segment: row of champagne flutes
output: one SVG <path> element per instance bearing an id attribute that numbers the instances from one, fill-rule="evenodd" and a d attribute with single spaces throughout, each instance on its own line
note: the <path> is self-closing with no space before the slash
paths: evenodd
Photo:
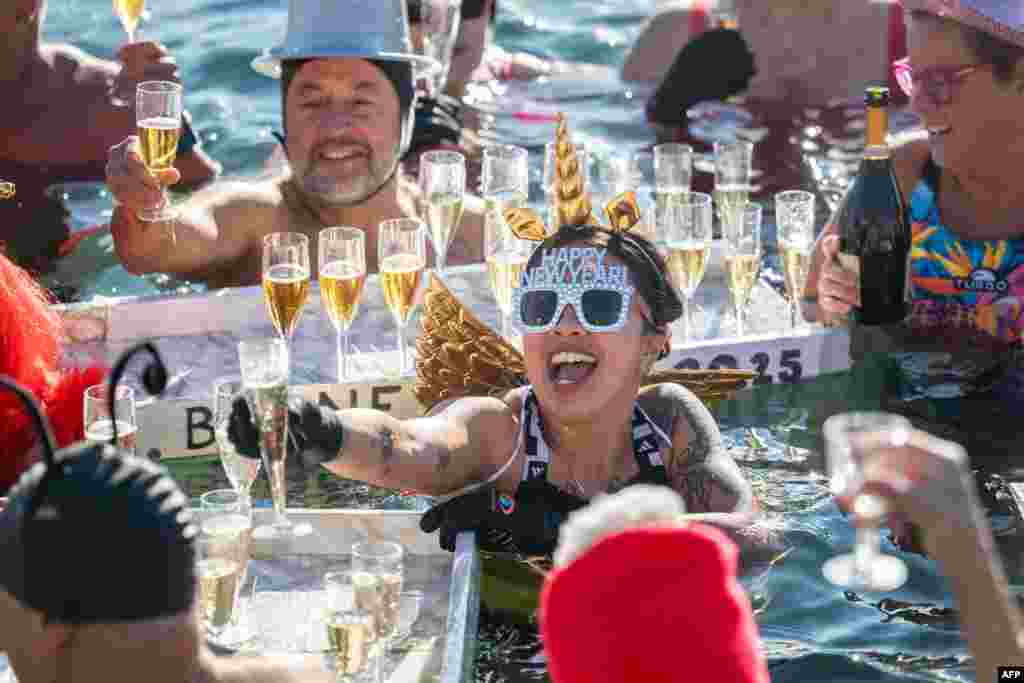
<path id="1" fill-rule="evenodd" d="M 280 591 L 258 590 L 260 579 L 250 571 L 253 536 L 253 509 L 248 499 L 231 488 L 207 492 L 200 498 L 201 514 L 200 533 L 197 540 L 197 569 L 200 617 L 207 637 L 223 647 L 239 648 L 259 637 L 264 647 L 288 650 L 326 650 L 335 654 L 338 674 L 365 673 L 376 654 L 382 654 L 393 639 L 407 635 L 418 615 L 423 592 L 404 590 L 404 550 L 400 544 L 384 541 L 360 541 L 351 547 L 351 566 L 327 573 L 322 579 L 326 600 L 304 601 L 300 597 Z M 322 636 L 302 631 L 311 621 L 323 624 Z M 327 607 L 317 610 L 313 604 Z"/>
<path id="2" fill-rule="evenodd" d="M 658 229 L 664 243 L 670 273 L 683 295 L 685 304 L 683 322 L 687 337 L 691 328 L 689 310 L 693 296 L 704 277 L 711 251 L 712 237 L 712 197 L 704 193 L 690 192 L 665 205 L 660 216 Z M 762 230 L 763 210 L 760 204 L 748 201 L 722 210 L 722 245 L 725 275 L 735 320 L 737 337 L 745 335 L 744 320 L 746 307 L 759 276 L 762 256 Z M 807 278 L 814 237 L 814 194 L 790 189 L 774 196 L 778 247 L 784 271 L 786 291 L 791 313 L 791 326 L 796 327 L 803 288 Z"/>
<path id="3" fill-rule="evenodd" d="M 349 367 L 349 330 L 358 315 L 366 278 L 366 251 L 364 230 L 352 227 L 331 227 L 318 233 L 318 260 L 321 300 L 336 330 L 339 382 L 351 378 Z M 409 372 L 411 365 L 406 346 L 404 330 L 414 306 L 421 278 L 426 262 L 425 231 L 422 220 L 411 218 L 382 221 L 378 237 L 378 263 L 384 299 L 396 320 L 401 374 Z M 263 288 L 269 315 L 281 339 L 290 344 L 308 296 L 311 273 L 308 236 L 298 233 L 273 233 L 265 237 L 263 243 Z"/>

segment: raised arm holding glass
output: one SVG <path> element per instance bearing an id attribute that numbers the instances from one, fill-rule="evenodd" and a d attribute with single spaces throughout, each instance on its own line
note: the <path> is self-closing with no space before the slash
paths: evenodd
<path id="1" fill-rule="evenodd" d="M 398 162 L 408 148 L 412 131 L 415 80 L 433 73 L 437 63 L 412 52 L 403 0 L 392 0 L 382 6 L 378 0 L 364 0 L 322 6 L 310 0 L 291 0 L 289 30 L 284 42 L 253 61 L 257 72 L 281 80 L 283 140 L 290 168 L 285 175 L 252 182 L 223 182 L 201 191 L 175 207 L 180 214 L 173 227 L 174 244 L 165 225 L 144 224 L 137 219 L 136 212 L 162 204 L 162 186 L 176 181 L 176 171 L 161 172 L 159 180 L 142 165 L 137 138 L 129 138 L 111 150 L 106 181 L 119 202 L 111 223 L 117 251 L 124 266 L 133 273 L 169 272 L 204 281 L 213 287 L 257 284 L 261 279 L 261 242 L 266 235 L 277 232 L 300 232 L 310 238 L 310 254 L 319 253 L 316 241 L 321 229 L 349 225 L 366 231 L 366 272 L 377 272 L 378 226 L 384 220 L 419 216 L 419 189 L 399 177 Z M 482 215 L 467 210 L 445 253 L 452 265 L 482 261 Z"/>

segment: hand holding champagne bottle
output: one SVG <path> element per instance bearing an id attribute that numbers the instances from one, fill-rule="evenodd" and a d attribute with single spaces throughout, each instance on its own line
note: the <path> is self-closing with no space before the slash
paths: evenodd
<path id="1" fill-rule="evenodd" d="M 885 87 L 869 87 L 866 91 L 867 117 L 867 135 L 865 152 L 858 175 L 848 192 L 838 218 L 839 247 L 838 259 L 842 267 L 858 276 L 859 296 L 856 301 L 846 300 L 846 304 L 854 304 L 850 310 L 853 320 L 863 325 L 879 325 L 900 323 L 908 314 L 907 269 L 912 240 L 909 221 L 886 140 L 888 121 L 889 90 Z"/>

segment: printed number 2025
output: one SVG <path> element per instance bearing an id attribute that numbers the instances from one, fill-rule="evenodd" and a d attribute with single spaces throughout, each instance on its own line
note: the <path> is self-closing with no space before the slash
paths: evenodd
<path id="1" fill-rule="evenodd" d="M 803 366 L 800 360 L 801 353 L 800 349 L 789 349 L 781 351 L 779 358 L 779 365 L 782 369 L 777 374 L 780 383 L 797 383 L 802 378 Z M 752 384 L 758 385 L 774 383 L 775 377 L 767 371 L 771 364 L 771 356 L 765 352 L 759 352 L 750 357 L 749 362 L 756 374 Z M 739 360 L 730 354 L 719 354 L 710 361 L 707 369 L 739 369 Z M 701 370 L 700 361 L 694 358 L 685 358 L 674 366 L 678 369 Z"/>

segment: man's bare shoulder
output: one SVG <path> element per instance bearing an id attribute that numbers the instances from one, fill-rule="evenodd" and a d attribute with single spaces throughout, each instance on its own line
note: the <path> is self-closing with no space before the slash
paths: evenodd
<path id="1" fill-rule="evenodd" d="M 216 212 L 220 215 L 236 213 L 267 212 L 275 212 L 284 204 L 279 179 L 264 179 L 254 180 L 230 179 L 220 181 L 193 194 L 187 202 L 190 206 Z"/>

